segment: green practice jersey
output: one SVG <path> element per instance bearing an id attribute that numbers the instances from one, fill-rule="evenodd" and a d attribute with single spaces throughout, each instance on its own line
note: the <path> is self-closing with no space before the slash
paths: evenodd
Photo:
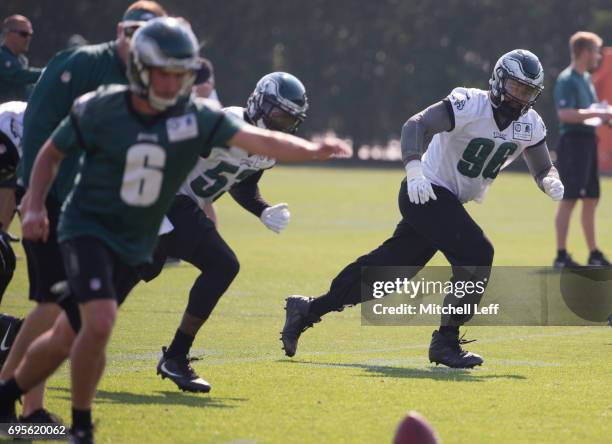
<path id="1" fill-rule="evenodd" d="M 150 261 L 161 222 L 182 182 L 201 156 L 207 156 L 213 147 L 226 146 L 243 123 L 236 119 L 210 107 L 208 101 L 201 99 L 190 99 L 186 105 L 156 116 L 143 116 L 132 109 L 129 90 L 124 86 L 112 85 L 86 95 L 76 101 L 70 116 L 64 119 L 51 137 L 55 146 L 69 157 L 82 152 L 81 166 L 73 189 L 64 204 L 58 230 L 59 242 L 82 236 L 93 236 L 103 241 L 127 263 L 133 265 Z"/>
<path id="2" fill-rule="evenodd" d="M 18 56 L 12 53 L 10 49 L 4 45 L 0 45 L 0 103 L 11 101 L 27 101 L 33 85 L 38 79 L 41 73 L 41 68 L 33 68 L 28 66 L 28 59 L 23 55 Z"/>
<path id="3" fill-rule="evenodd" d="M 570 67 L 568 67 L 559 74 L 554 89 L 554 97 L 557 110 L 565 108 L 582 109 L 588 109 L 590 106 L 598 101 L 596 92 L 592 82 L 591 75 L 587 72 L 581 75 Z M 596 127 L 583 124 L 573 124 L 560 122 L 560 132 L 563 134 L 572 131 L 595 133 Z"/>
<path id="4" fill-rule="evenodd" d="M 24 116 L 23 155 L 19 173 L 27 188 L 34 161 L 39 150 L 57 126 L 69 113 L 76 98 L 105 84 L 127 84 L 125 66 L 119 57 L 117 51 L 117 45 L 115 41 L 100 44 L 86 46 L 73 50 L 62 51 L 52 58 L 34 89 Z M 78 156 L 74 155 L 65 159 L 50 194 L 59 201 L 63 201 L 72 187 L 78 167 Z"/>

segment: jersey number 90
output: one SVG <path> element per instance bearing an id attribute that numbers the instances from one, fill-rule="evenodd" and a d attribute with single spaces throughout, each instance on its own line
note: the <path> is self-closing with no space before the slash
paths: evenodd
<path id="1" fill-rule="evenodd" d="M 160 194 L 163 178 L 163 170 L 166 160 L 166 154 L 162 147 L 153 144 L 141 143 L 133 146 L 128 149 L 126 157 L 126 162 L 120 194 L 122 200 L 129 205 L 134 206 L 149 206 L 156 202 Z"/>

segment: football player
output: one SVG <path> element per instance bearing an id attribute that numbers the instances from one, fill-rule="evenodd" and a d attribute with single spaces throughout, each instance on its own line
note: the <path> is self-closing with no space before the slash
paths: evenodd
<path id="1" fill-rule="evenodd" d="M 105 351 L 119 307 L 140 277 L 138 267 L 151 259 L 162 220 L 179 188 L 200 157 L 210 155 L 213 146 L 238 146 L 251 153 L 288 161 L 323 160 L 335 155 L 350 155 L 350 148 L 342 141 L 331 139 L 315 144 L 290 135 L 256 128 L 208 106 L 208 101 L 189 96 L 199 65 L 197 40 L 190 27 L 183 19 L 157 18 L 149 21 L 134 34 L 130 47 L 128 67 L 129 87 L 113 85 L 82 96 L 42 148 L 35 161 L 29 189 L 22 202 L 22 229 L 24 238 L 34 241 L 47 239 L 50 233 L 44 201 L 63 158 L 83 152 L 79 176 L 62 210 L 58 230 L 58 238 L 71 293 L 61 303 L 64 310 L 51 329 L 34 340 L 12 378 L 0 385 L 0 423 L 9 423 L 15 419 L 15 401 L 54 372 L 67 357 L 71 358 L 72 406 L 72 442 L 93 443 L 91 409 L 97 385 L 105 366 Z"/>
<path id="2" fill-rule="evenodd" d="M 68 114 L 75 99 L 83 94 L 94 90 L 101 85 L 113 83 L 127 84 L 125 69 L 130 39 L 135 30 L 149 19 L 166 14 L 160 5 L 152 1 L 137 1 L 128 7 L 122 19 L 117 26 L 117 38 L 113 41 L 60 52 L 51 59 L 34 89 L 24 116 L 23 156 L 18 173 L 26 189 L 29 185 L 30 175 L 34 161 L 41 147 L 57 126 Z M 45 204 L 49 218 L 49 237 L 46 242 L 22 240 L 28 264 L 28 274 L 30 286 L 29 298 L 38 304 L 26 318 L 0 373 L 0 380 L 9 380 L 32 340 L 51 327 L 61 310 L 58 304 L 62 294 L 58 283 L 66 280 L 56 235 L 58 220 L 61 206 L 72 186 L 78 169 L 79 155 L 72 155 L 67 158 L 51 188 Z M 24 396 L 22 420 L 43 423 L 57 421 L 43 407 L 44 384 Z"/>
<path id="3" fill-rule="evenodd" d="M 539 188 L 557 202 L 563 197 L 563 186 L 551 161 L 545 139 L 546 129 L 542 119 L 532 107 L 543 90 L 544 73 L 538 58 L 527 50 L 515 50 L 503 55 L 495 64 L 488 91 L 470 88 L 456 88 L 445 98 L 411 117 L 403 126 L 401 140 L 402 155 L 407 176 L 400 185 L 399 205 L 402 218 L 391 237 L 376 249 L 344 268 L 332 282 L 329 292 L 318 298 L 291 296 L 286 301 L 286 319 L 281 338 L 286 356 L 294 356 L 300 334 L 327 313 L 362 302 L 360 292 L 360 273 L 363 266 L 405 266 L 424 267 L 437 251 L 441 251 L 452 265 L 454 281 L 487 282 L 494 253 L 493 246 L 476 222 L 469 215 L 463 205 L 472 200 L 482 200 L 486 191 L 502 168 L 522 154 Z M 471 315 L 443 317 L 440 328 L 433 332 L 429 353 L 429 361 L 457 368 L 470 368 L 483 363 L 482 357 L 461 348 L 466 341 L 459 338 L 459 327 L 471 319 Z M 482 292 L 476 292 L 471 296 L 465 296 L 461 304 L 479 304 Z M 459 300 L 450 293 L 444 301 L 447 306 Z"/>
<path id="4" fill-rule="evenodd" d="M 14 178 L 17 165 L 20 157 L 23 122 L 23 115 L 27 102 L 12 101 L 0 105 L 0 181 L 9 180 Z M 12 279 L 16 263 L 16 258 L 10 243 L 10 237 L 0 226 L 0 303 L 5 291 Z M 0 368 L 3 364 L 16 335 L 20 328 L 22 320 L 6 314 L 0 314 Z"/>
<path id="5" fill-rule="evenodd" d="M 208 392 L 211 388 L 210 384 L 198 376 L 190 365 L 189 352 L 196 334 L 208 318 L 219 299 L 227 289 L 239 271 L 239 263 L 235 254 L 218 232 L 214 222 L 202 210 L 227 192 L 244 208 L 259 218 L 266 227 L 279 234 L 289 223 L 290 215 L 286 202 L 271 206 L 261 197 L 258 183 L 265 170 L 274 167 L 275 160 L 266 156 L 252 155 L 239 147 L 215 147 L 207 158 L 201 158 L 180 189 L 167 216 L 167 233 L 160 236 L 152 265 L 143 269 L 143 278 L 148 281 L 159 274 L 168 257 L 183 259 L 197 267 L 201 272 L 190 291 L 188 304 L 179 327 L 169 347 L 162 347 L 162 357 L 157 367 L 157 373 L 172 380 L 180 389 L 193 392 Z M 255 126 L 294 134 L 305 118 L 308 105 L 305 88 L 297 78 L 287 73 L 275 72 L 263 77 L 257 84 L 254 91 L 248 99 L 246 108 L 229 106 L 225 111 Z"/>

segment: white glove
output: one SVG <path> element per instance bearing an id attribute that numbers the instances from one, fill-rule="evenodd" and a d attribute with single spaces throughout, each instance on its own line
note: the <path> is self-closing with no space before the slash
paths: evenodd
<path id="1" fill-rule="evenodd" d="M 564 192 L 564 187 L 562 183 L 559 179 L 551 177 L 546 177 L 542 180 L 542 184 L 545 192 L 548 196 L 550 196 L 553 201 L 559 201 L 563 198 Z"/>
<path id="2" fill-rule="evenodd" d="M 287 203 L 282 203 L 266 208 L 262 213 L 260 217 L 261 220 L 266 227 L 274 232 L 279 233 L 287 226 L 290 220 L 290 214 Z"/>
<path id="3" fill-rule="evenodd" d="M 430 199 L 437 200 L 437 198 L 433 190 L 430 182 L 424 177 L 420 160 L 412 160 L 406 164 L 407 189 L 410 202 L 417 204 L 426 204 Z"/>

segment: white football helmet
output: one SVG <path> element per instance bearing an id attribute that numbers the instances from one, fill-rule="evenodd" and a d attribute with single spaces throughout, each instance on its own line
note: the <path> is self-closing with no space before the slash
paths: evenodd
<path id="1" fill-rule="evenodd" d="M 495 65 L 490 82 L 491 99 L 494 105 L 501 113 L 515 120 L 528 111 L 535 103 L 543 90 L 544 74 L 542 66 L 536 55 L 527 50 L 517 49 L 502 55 Z"/>

